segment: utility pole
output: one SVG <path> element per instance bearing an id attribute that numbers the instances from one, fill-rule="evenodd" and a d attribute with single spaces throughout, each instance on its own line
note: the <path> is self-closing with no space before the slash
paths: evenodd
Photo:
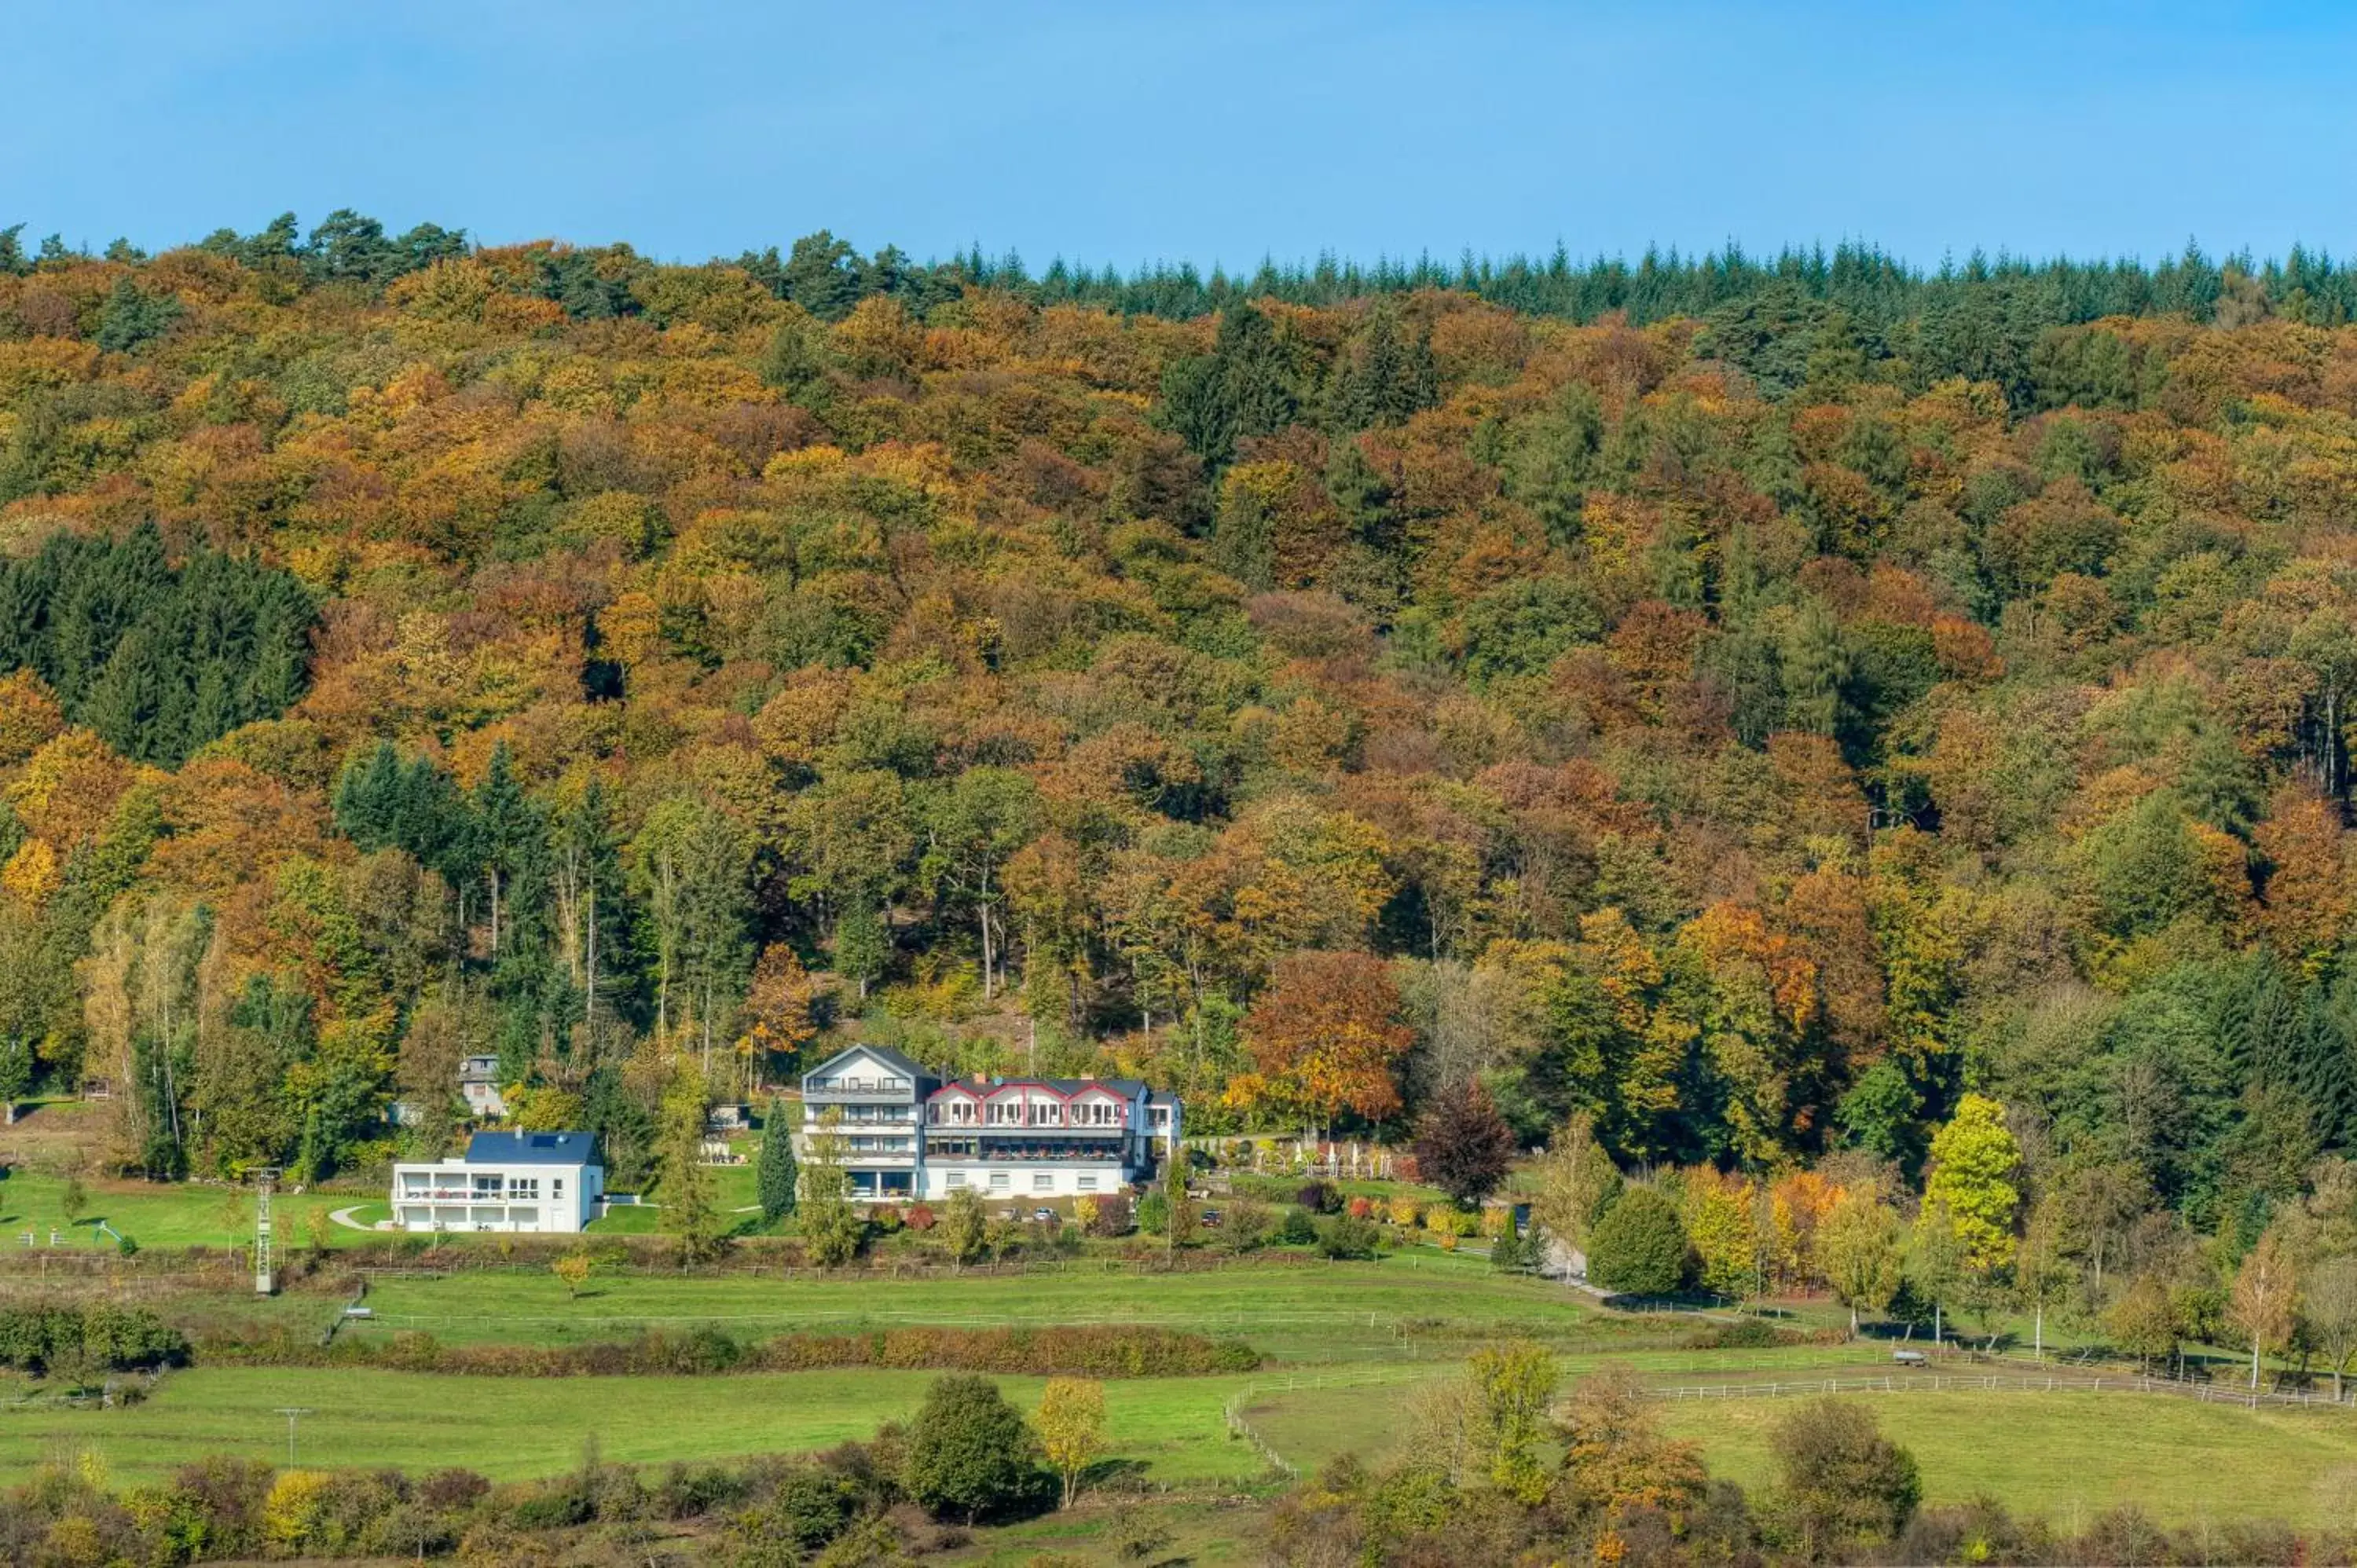
<path id="1" fill-rule="evenodd" d="M 251 1172 L 255 1183 L 256 1203 L 254 1255 L 256 1294 L 266 1296 L 274 1294 L 273 1243 L 274 1228 L 272 1201 L 275 1180 L 281 1173 L 277 1167 L 259 1167 Z"/>
<path id="2" fill-rule="evenodd" d="M 274 1412 L 287 1416 L 287 1464 L 290 1470 L 295 1466 L 296 1456 L 296 1424 L 300 1415 L 313 1412 L 311 1407 L 277 1407 Z"/>

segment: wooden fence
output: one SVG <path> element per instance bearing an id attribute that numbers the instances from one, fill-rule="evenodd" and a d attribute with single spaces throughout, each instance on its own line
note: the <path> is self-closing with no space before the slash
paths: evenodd
<path id="1" fill-rule="evenodd" d="M 1932 1391 L 2123 1392 L 2172 1395 L 2203 1402 L 2247 1407 L 2351 1408 L 2325 1393 L 2237 1389 L 2227 1385 L 2129 1373 L 2101 1375 L 2003 1373 L 1964 1374 L 1925 1369 L 1860 1378 L 1831 1378 L 1761 1382 L 1726 1382 L 1652 1387 L 1651 1397 L 1672 1402 L 1795 1397 L 1842 1393 Z"/>

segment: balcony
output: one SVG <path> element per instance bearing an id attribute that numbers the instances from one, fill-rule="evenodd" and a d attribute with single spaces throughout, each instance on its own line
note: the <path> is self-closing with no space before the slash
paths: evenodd
<path id="1" fill-rule="evenodd" d="M 804 1098 L 879 1100 L 913 1103 L 916 1087 L 909 1079 L 888 1077 L 839 1077 L 804 1079 Z"/>
<path id="2" fill-rule="evenodd" d="M 1060 1164 L 1082 1163 L 1120 1164 L 1124 1158 L 1123 1144 L 1108 1143 L 1078 1144 L 1049 1142 L 1010 1141 L 966 1136 L 928 1138 L 929 1158 L 944 1163 L 969 1161 L 983 1164 Z"/>

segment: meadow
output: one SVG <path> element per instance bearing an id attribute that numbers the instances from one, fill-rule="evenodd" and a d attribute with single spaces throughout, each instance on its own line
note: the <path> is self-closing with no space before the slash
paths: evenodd
<path id="1" fill-rule="evenodd" d="M 913 1412 L 934 1374 L 916 1371 L 831 1371 L 692 1378 L 473 1379 L 362 1369 L 196 1369 L 167 1375 L 153 1397 L 124 1410 L 21 1409 L 0 1412 L 0 1469 L 16 1470 L 66 1451 L 95 1453 L 119 1481 L 150 1481 L 208 1454 L 231 1454 L 283 1465 L 286 1457 L 286 1408 L 303 1409 L 296 1430 L 297 1461 L 309 1466 L 432 1469 L 461 1466 L 503 1480 L 557 1474 L 579 1464 L 591 1442 L 605 1461 L 652 1464 L 808 1451 L 873 1434 L 880 1424 Z M 1106 1385 L 1109 1428 L 1117 1456 L 1142 1466 L 1148 1481 L 1177 1486 L 1246 1481 L 1263 1467 L 1247 1444 L 1229 1439 L 1220 1412 L 1249 1377 L 1118 1380 Z M 1043 1379 L 1011 1377 L 997 1380 L 1008 1397 L 1025 1409 L 1036 1404 Z"/>
<path id="2" fill-rule="evenodd" d="M 872 1274 L 687 1276 L 648 1273 L 597 1275 L 577 1300 L 544 1271 L 484 1269 L 436 1277 L 378 1276 L 368 1296 L 373 1320 L 352 1330 L 365 1336 L 419 1330 L 443 1340 L 573 1343 L 625 1336 L 639 1329 L 717 1326 L 741 1337 L 914 1325 L 964 1327 L 1058 1324 L 1137 1324 L 1244 1339 L 1271 1357 L 1290 1362 L 1458 1359 L 1473 1344 L 1512 1334 L 1558 1344 L 1624 1344 L 1663 1333 L 1662 1323 L 1602 1311 L 1591 1300 L 1531 1277 L 1496 1275 L 1482 1260 L 1417 1249 L 1372 1262 L 1296 1262 L 1159 1274 L 1082 1258 L 1063 1271 L 877 1279 Z"/>
<path id="3" fill-rule="evenodd" d="M 2346 1522 L 2357 1506 L 2357 1411 L 2237 1408 L 2134 1392 L 1971 1391 L 1844 1393 L 1869 1403 L 1886 1434 L 1916 1455 L 1928 1503 L 1963 1503 L 1990 1496 L 2019 1515 L 2043 1515 L 2059 1527 L 2075 1528 L 2106 1509 L 2129 1502 L 2168 1524 L 2244 1518 L 2280 1518 L 2303 1526 Z M 1304 1472 L 1337 1454 L 1353 1450 L 1373 1462 L 1398 1456 L 1399 1434 L 1383 1422 L 1376 1405 L 1396 1399 L 1398 1390 L 1311 1383 L 1296 1391 L 1275 1385 L 1244 1406 L 1245 1417 L 1261 1438 Z M 1674 1436 L 1699 1443 L 1711 1473 L 1757 1490 L 1775 1481 L 1771 1434 L 1796 1406 L 1791 1398 L 1667 1402 L 1662 1408 L 1663 1425 Z M 1858 1359 L 1810 1351 L 1695 1353 L 1666 1351 L 1609 1358 L 1658 1382 L 1747 1369 L 1803 1378 Z M 1566 1366 L 1574 1378 L 1605 1359 L 1575 1359 Z"/>

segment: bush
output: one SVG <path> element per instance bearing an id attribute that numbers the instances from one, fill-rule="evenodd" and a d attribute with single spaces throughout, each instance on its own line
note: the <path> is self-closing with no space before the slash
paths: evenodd
<path id="1" fill-rule="evenodd" d="M 1302 1209 L 1315 1215 L 1329 1215 L 1340 1211 L 1342 1206 L 1341 1196 L 1332 1185 L 1323 1180 L 1313 1179 L 1302 1185 L 1294 1198 Z"/>
<path id="2" fill-rule="evenodd" d="M 931 1208 L 923 1204 L 918 1204 L 911 1207 L 905 1215 L 904 1221 L 908 1229 L 920 1232 L 930 1231 L 937 1222 L 937 1217 Z"/>
<path id="3" fill-rule="evenodd" d="M 1375 1213 L 1375 1206 L 1372 1199 L 1362 1196 L 1351 1197 L 1346 1205 L 1346 1211 L 1350 1219 L 1362 1220 L 1372 1220 Z"/>
<path id="4" fill-rule="evenodd" d="M 1039 1498 L 1048 1479 L 1037 1462 L 1037 1442 L 1028 1424 L 988 1379 L 970 1374 L 936 1379 L 910 1426 L 904 1477 L 909 1494 L 935 1516 L 958 1516 L 971 1525 L 985 1515 L 1001 1516 Z"/>
<path id="5" fill-rule="evenodd" d="M 445 1345 L 427 1335 L 403 1330 L 387 1341 L 346 1337 L 322 1348 L 313 1337 L 280 1332 L 250 1339 L 208 1338 L 200 1348 L 202 1361 L 210 1365 L 371 1366 L 407 1371 L 516 1377 L 694 1375 L 872 1367 L 1109 1378 L 1179 1376 L 1255 1369 L 1262 1358 L 1247 1344 L 1156 1327 L 1104 1325 L 969 1329 L 915 1327 L 834 1335 L 791 1335 L 744 1344 L 710 1326 L 683 1335 L 651 1330 L 627 1340 L 565 1346 L 493 1344 Z"/>
<path id="6" fill-rule="evenodd" d="M 1904 1530 L 1921 1500 L 1920 1473 L 1912 1455 L 1881 1435 L 1876 1416 L 1864 1402 L 1826 1397 L 1803 1405 L 1777 1425 L 1771 1444 L 1781 1474 L 1780 1500 L 1811 1541 L 1824 1545 L 1890 1539 Z"/>
<path id="7" fill-rule="evenodd" d="M 120 1370 L 186 1364 L 189 1345 L 180 1331 L 165 1324 L 151 1310 L 98 1305 L 82 1308 L 36 1305 L 0 1308 L 0 1365 L 35 1373 L 46 1371 L 53 1363 L 87 1363 L 94 1369 Z"/>
<path id="8" fill-rule="evenodd" d="M 1167 1233 L 1169 1222 L 1169 1204 L 1168 1197 L 1157 1189 L 1149 1193 L 1135 1205 L 1135 1217 L 1138 1229 L 1149 1235 L 1161 1235 Z"/>
<path id="9" fill-rule="evenodd" d="M 1297 1208 L 1287 1209 L 1270 1237 L 1272 1244 L 1281 1246 L 1314 1246 L 1318 1240 L 1317 1226 L 1307 1210 Z"/>
<path id="10" fill-rule="evenodd" d="M 1682 1288 L 1688 1275 L 1687 1242 L 1677 1210 L 1664 1197 L 1648 1187 L 1634 1187 L 1615 1202 L 1591 1231 L 1587 1251 L 1589 1279 L 1600 1287 L 1617 1293 L 1645 1295 L 1667 1294 Z"/>
<path id="11" fill-rule="evenodd" d="M 1388 1217 L 1391 1223 L 1401 1228 L 1414 1228 L 1417 1223 L 1420 1213 L 1420 1208 L 1412 1197 L 1395 1197 L 1390 1200 L 1388 1207 Z"/>
<path id="12" fill-rule="evenodd" d="M 1326 1257 L 1337 1260 L 1371 1260 L 1376 1257 L 1380 1236 L 1375 1227 L 1366 1219 L 1346 1216 L 1329 1220 L 1318 1229 L 1318 1247 Z"/>

